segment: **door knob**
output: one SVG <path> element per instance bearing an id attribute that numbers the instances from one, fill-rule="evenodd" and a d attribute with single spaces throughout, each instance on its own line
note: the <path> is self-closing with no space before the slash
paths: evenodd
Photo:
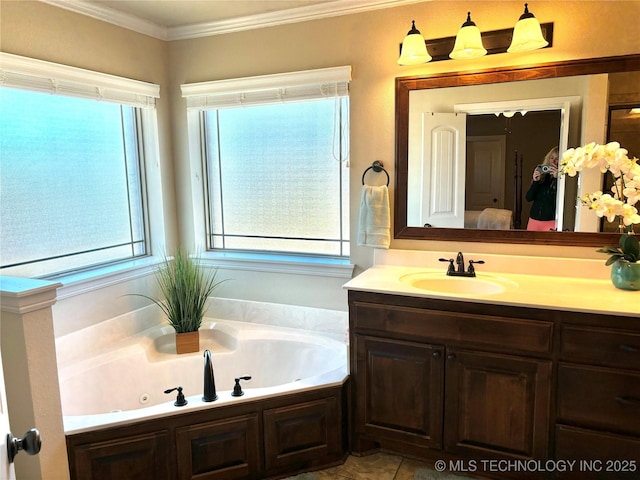
<path id="1" fill-rule="evenodd" d="M 38 454 L 41 448 L 41 437 L 39 431 L 34 428 L 25 433 L 24 437 L 20 439 L 13 437 L 11 433 L 7 434 L 7 446 L 9 463 L 13 463 L 15 457 L 19 451 L 24 450 L 27 454 L 32 455 Z"/>

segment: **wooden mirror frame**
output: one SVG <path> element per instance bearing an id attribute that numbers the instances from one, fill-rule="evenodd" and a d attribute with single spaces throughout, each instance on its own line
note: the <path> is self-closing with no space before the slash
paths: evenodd
<path id="1" fill-rule="evenodd" d="M 577 246 L 602 246 L 606 244 L 617 245 L 619 234 L 592 232 L 544 232 L 521 230 L 488 230 L 455 228 L 415 227 L 407 226 L 409 93 L 414 90 L 477 85 L 606 73 L 614 73 L 640 70 L 640 54 L 632 55 L 575 60 L 540 64 L 532 66 L 502 67 L 472 72 L 451 72 L 427 76 L 397 77 L 395 86 L 396 92 L 396 148 L 395 171 L 394 232 L 394 238 L 399 239 L 501 243 Z"/>

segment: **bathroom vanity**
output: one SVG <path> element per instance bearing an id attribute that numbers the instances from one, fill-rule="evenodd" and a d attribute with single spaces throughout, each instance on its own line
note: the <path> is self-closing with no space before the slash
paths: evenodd
<path id="1" fill-rule="evenodd" d="M 452 464 L 482 477 L 545 478 L 554 477 L 597 478 L 637 478 L 640 463 L 640 293 L 617 291 L 606 281 L 510 275 L 458 279 L 449 285 L 443 270 L 382 266 L 376 266 L 349 282 L 350 356 L 352 394 L 351 451 L 362 454 L 379 448 L 432 460 L 446 460 L 448 473 Z M 497 463 L 501 461 L 574 461 L 573 467 L 565 471 L 541 472 L 540 463 L 529 462 L 525 472 L 514 463 Z"/>

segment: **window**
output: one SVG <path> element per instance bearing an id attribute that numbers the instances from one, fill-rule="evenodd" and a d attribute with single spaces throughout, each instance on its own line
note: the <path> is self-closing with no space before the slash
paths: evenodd
<path id="1" fill-rule="evenodd" d="M 349 108 L 345 70 L 340 70 L 341 81 L 319 81 L 313 74 L 322 75 L 326 70 L 303 72 L 305 78 L 291 86 L 299 78 L 296 73 L 234 81 L 224 92 L 214 90 L 221 85 L 217 82 L 209 82 L 210 91 L 204 98 L 188 94 L 190 85 L 182 87 L 189 104 L 198 112 L 205 184 L 204 194 L 207 247 L 212 250 L 291 254 L 322 257 L 349 257 L 349 235 L 348 194 Z M 266 81 L 269 88 L 246 83 Z"/>
<path id="2" fill-rule="evenodd" d="M 6 275 L 38 277 L 89 268 L 148 255 L 143 152 L 141 141 L 142 107 L 122 103 L 122 98 L 105 100 L 103 91 L 101 101 L 91 98 L 93 89 L 70 83 L 67 90 L 63 79 L 56 84 L 65 94 L 41 93 L 46 82 L 25 82 L 23 77 L 9 77 L 17 88 L 0 88 L 0 186 L 1 272 Z"/>

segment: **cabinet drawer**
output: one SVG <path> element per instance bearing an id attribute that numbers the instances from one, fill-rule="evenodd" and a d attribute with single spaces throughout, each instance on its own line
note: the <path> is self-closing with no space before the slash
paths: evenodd
<path id="1" fill-rule="evenodd" d="M 629 479 L 638 478 L 640 466 L 640 439 L 632 437 L 578 428 L 562 425 L 556 426 L 555 460 L 572 460 L 577 462 L 571 471 L 560 476 L 564 478 L 576 478 L 582 480 L 591 478 L 598 479 Z"/>
<path id="2" fill-rule="evenodd" d="M 640 369 L 640 334 L 627 332 L 619 330 L 572 326 L 564 326 L 562 330 L 561 347 L 561 352 L 564 359 L 600 365 Z"/>
<path id="3" fill-rule="evenodd" d="M 486 315 L 477 315 L 464 313 L 393 306 L 387 306 L 378 304 L 355 302 L 352 311 L 355 315 L 353 320 L 355 329 L 360 331 L 398 334 L 411 340 L 424 339 L 431 341 L 470 343 L 504 349 L 505 348 L 527 352 L 546 353 L 551 351 L 552 345 L 553 323 L 535 320 L 524 320 Z"/>
<path id="4" fill-rule="evenodd" d="M 640 373 L 605 368 L 560 365 L 558 372 L 558 420 L 578 425 L 605 429 L 634 434 L 640 434 Z"/>

